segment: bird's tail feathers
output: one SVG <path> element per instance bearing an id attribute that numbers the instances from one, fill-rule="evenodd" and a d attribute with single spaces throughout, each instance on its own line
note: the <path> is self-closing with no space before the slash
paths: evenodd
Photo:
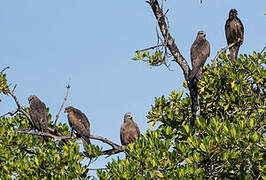
<path id="1" fill-rule="evenodd" d="M 233 47 L 229 49 L 230 52 L 231 60 L 234 64 L 235 63 L 237 62 L 238 52 L 239 51 L 239 47 L 235 46 L 233 46 Z"/>
<path id="2" fill-rule="evenodd" d="M 89 138 L 87 137 L 82 137 L 81 139 L 83 143 L 84 147 L 86 145 L 90 145 L 91 143 Z"/>
<path id="3" fill-rule="evenodd" d="M 196 75 L 199 71 L 201 69 L 197 67 L 194 67 L 190 73 L 189 76 L 189 81 L 193 81 L 192 80 Z"/>

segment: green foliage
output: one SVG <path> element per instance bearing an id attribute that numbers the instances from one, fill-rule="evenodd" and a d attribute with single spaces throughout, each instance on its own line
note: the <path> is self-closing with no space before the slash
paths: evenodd
<path id="1" fill-rule="evenodd" d="M 202 179 L 210 178 L 227 179 L 253 179 L 266 178 L 266 153 L 266 147 L 265 130 L 266 126 L 265 109 L 265 80 L 266 74 L 265 70 L 266 54 L 253 53 L 252 55 L 241 55 L 236 64 L 232 65 L 226 54 L 222 54 L 218 62 L 218 66 L 205 72 L 202 79 L 198 84 L 201 108 L 201 117 L 195 122 L 196 128 L 189 125 L 192 119 L 191 106 L 191 98 L 182 92 L 173 91 L 168 97 L 155 98 L 155 102 L 147 116 L 151 127 L 158 125 L 156 130 L 149 130 L 134 143 L 125 148 L 126 159 L 118 159 L 108 163 L 105 169 L 98 170 L 97 174 L 100 179 Z M 18 113 L 14 116 L 0 117 L 0 177 L 24 179 L 62 179 L 87 178 L 88 166 L 80 162 L 86 157 L 91 160 L 101 155 L 102 148 L 93 145 L 85 146 L 83 156 L 79 151 L 79 147 L 75 140 L 69 140 L 68 143 L 61 141 L 55 142 L 51 140 L 47 142 L 43 141 L 39 136 L 18 133 L 18 131 L 31 127 L 25 115 Z M 64 135 L 70 134 L 67 124 L 54 125 L 50 121 L 49 128 L 55 128 L 57 133 Z M 9 92 L 5 75 L 1 73 L 1 92 L 5 95 Z M 137 52 L 136 56 L 141 60 L 153 57 L 146 53 Z M 185 81 L 183 87 L 188 88 Z M 163 54 L 157 54 L 160 58 Z M 205 69 L 210 68 L 208 64 Z"/>
<path id="2" fill-rule="evenodd" d="M 5 75 L 2 71 L 0 74 L 0 96 L 2 92 L 4 95 L 5 93 L 5 95 L 9 93 L 9 90 L 6 78 L 6 73 Z"/>
<path id="3" fill-rule="evenodd" d="M 157 178 L 168 179 L 199 179 L 212 178 L 227 179 L 225 178 L 249 179 L 266 178 L 266 166 L 265 162 L 266 156 L 265 151 L 266 147 L 265 130 L 266 126 L 265 111 L 265 79 L 266 75 L 265 68 L 265 58 L 266 54 L 253 53 L 253 55 L 241 55 L 236 64 L 232 65 L 226 54 L 221 55 L 218 63 L 218 67 L 206 71 L 202 79 L 198 84 L 200 93 L 201 113 L 201 117 L 196 123 L 196 129 L 190 125 L 191 117 L 191 100 L 189 96 L 183 97 L 183 92 L 179 92 L 173 91 L 168 98 L 164 96 L 155 99 L 155 103 L 147 116 L 152 128 L 156 123 L 160 125 L 153 131 L 150 130 L 134 144 L 127 147 L 125 152 L 127 157 L 125 160 L 114 160 L 107 165 L 107 169 L 98 171 L 98 176 L 102 179 L 153 179 Z M 206 68 L 210 68 L 209 64 Z"/>
<path id="4" fill-rule="evenodd" d="M 17 178 L 38 179 L 58 179 L 83 177 L 87 167 L 82 166 L 81 161 L 85 158 L 79 154 L 79 148 L 78 144 L 71 140 L 69 145 L 61 141 L 57 142 L 50 141 L 45 143 L 40 137 L 27 134 L 23 134 L 17 133 L 17 131 L 30 127 L 28 120 L 24 115 L 19 113 L 12 117 L 6 117 L 0 118 L 0 177 L 4 177 L 7 179 Z M 64 134 L 68 134 L 68 129 L 66 124 L 60 124 L 57 129 L 57 132 Z"/>
<path id="5" fill-rule="evenodd" d="M 145 51 L 146 52 L 138 51 L 135 53 L 135 57 L 131 59 L 136 61 L 140 61 L 149 62 L 147 63 L 151 66 L 159 66 L 163 64 L 165 64 L 165 56 L 164 56 L 162 51 L 158 50 L 156 51 L 150 55 L 150 53 L 151 52 Z"/>

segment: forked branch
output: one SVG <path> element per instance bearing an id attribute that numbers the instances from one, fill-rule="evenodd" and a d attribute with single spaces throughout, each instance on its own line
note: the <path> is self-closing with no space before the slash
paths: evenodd
<path id="1" fill-rule="evenodd" d="M 66 96 L 65 96 L 62 104 L 59 110 L 57 116 L 56 114 L 56 118 L 54 124 L 55 126 L 57 122 L 57 121 L 59 118 L 61 112 L 63 108 L 65 103 L 67 100 L 68 94 L 69 96 L 70 86 L 71 88 L 70 83 L 70 78 L 66 87 L 67 89 Z"/>
<path id="2" fill-rule="evenodd" d="M 185 79 L 188 80 L 188 77 L 190 69 L 187 62 L 183 56 L 181 54 L 174 40 L 169 31 L 166 21 L 166 16 L 159 4 L 157 0 L 150 0 L 148 1 L 147 1 L 150 5 L 156 18 L 158 24 L 160 28 L 161 33 L 164 39 L 165 43 L 167 47 L 170 51 L 173 57 L 174 57 L 174 61 L 178 63 L 183 71 Z"/>
<path id="3" fill-rule="evenodd" d="M 41 132 L 34 132 L 27 130 L 20 130 L 16 133 L 23 134 L 35 135 L 43 137 L 48 137 L 54 140 L 55 141 L 62 141 L 67 140 L 80 138 L 74 134 L 65 136 L 55 135 L 49 133 Z M 98 140 L 111 146 L 113 148 L 103 151 L 102 150 L 102 155 L 110 155 L 125 151 L 124 150 L 123 147 L 111 141 L 106 138 L 100 136 L 90 135 L 90 139 L 93 139 Z"/>
<path id="4" fill-rule="evenodd" d="M 56 141 L 61 141 L 68 142 L 65 140 L 80 138 L 73 134 L 71 137 L 71 135 L 63 136 L 56 132 L 56 129 L 55 129 L 48 127 L 48 129 L 49 133 L 43 132 L 33 132 L 30 130 L 21 130 L 17 131 L 17 133 L 24 134 L 36 135 L 38 136 L 47 137 L 51 138 Z M 93 139 L 98 140 L 111 146 L 113 148 L 103 151 L 102 150 L 102 155 L 110 155 L 122 152 L 124 151 L 124 148 L 121 146 L 111 141 L 106 138 L 100 136 L 90 135 L 90 138 Z M 17 108 L 16 112 L 20 112 L 27 117 L 31 124 L 32 123 L 33 124 L 29 114 L 23 109 L 17 98 L 14 93 L 16 86 L 15 84 L 15 86 L 11 92 L 9 93 L 14 100 L 17 106 Z M 68 83 L 67 89 L 68 87 L 68 91 L 69 91 L 70 86 Z M 67 97 L 69 92 L 68 92 L 67 93 L 66 97 Z M 63 103 L 61 107 L 65 104 Z M 66 100 L 65 98 L 64 103 Z M 8 112 L 6 115 L 9 114 Z M 58 115 L 60 112 L 59 110 L 59 112 Z"/>

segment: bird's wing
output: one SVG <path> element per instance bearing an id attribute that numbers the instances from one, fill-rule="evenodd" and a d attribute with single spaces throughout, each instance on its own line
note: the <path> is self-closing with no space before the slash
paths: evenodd
<path id="1" fill-rule="evenodd" d="M 79 110 L 78 109 L 74 109 L 74 113 L 77 118 L 78 119 L 79 119 L 82 124 L 83 125 L 85 129 L 89 130 L 90 129 L 90 125 L 89 121 L 84 113 L 83 113 Z"/>
<path id="2" fill-rule="evenodd" d="M 124 143 L 125 140 L 124 138 L 125 132 L 125 126 L 124 128 L 125 124 L 123 123 L 120 129 L 120 140 L 122 145 L 125 145 L 125 141 Z"/>
<path id="3" fill-rule="evenodd" d="M 236 23 L 237 23 L 236 27 L 237 31 L 237 37 L 241 39 L 243 42 L 244 36 L 244 27 L 240 19 L 238 18 L 236 18 Z"/>
<path id="4" fill-rule="evenodd" d="M 225 31 L 226 39 L 228 44 L 233 42 L 230 41 L 232 41 L 231 38 L 232 40 L 231 28 L 230 24 L 231 20 L 229 19 L 227 19 L 225 26 Z"/>
<path id="5" fill-rule="evenodd" d="M 140 131 L 138 126 L 134 121 L 134 125 L 137 135 L 137 139 L 138 139 L 140 135 Z"/>

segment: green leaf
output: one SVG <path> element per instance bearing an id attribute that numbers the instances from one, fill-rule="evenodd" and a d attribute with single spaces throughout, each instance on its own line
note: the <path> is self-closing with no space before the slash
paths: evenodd
<path id="1" fill-rule="evenodd" d="M 187 134 L 189 134 L 190 130 L 188 125 L 185 125 L 183 126 Z"/>
<path id="2" fill-rule="evenodd" d="M 251 118 L 249 121 L 250 128 L 253 128 L 254 126 L 254 119 Z"/>
<path id="3" fill-rule="evenodd" d="M 252 136 L 252 138 L 254 142 L 258 142 L 259 137 L 258 133 L 255 132 Z"/>
<path id="4" fill-rule="evenodd" d="M 235 127 L 232 127 L 230 132 L 231 132 L 232 137 L 235 139 L 236 139 L 236 131 Z"/>
<path id="5" fill-rule="evenodd" d="M 134 61 L 139 60 L 139 59 L 135 57 L 133 58 L 130 59 L 132 60 L 136 60 Z"/>
<path id="6" fill-rule="evenodd" d="M 206 148 L 204 144 L 202 142 L 200 145 L 200 149 L 205 152 L 206 152 Z"/>

